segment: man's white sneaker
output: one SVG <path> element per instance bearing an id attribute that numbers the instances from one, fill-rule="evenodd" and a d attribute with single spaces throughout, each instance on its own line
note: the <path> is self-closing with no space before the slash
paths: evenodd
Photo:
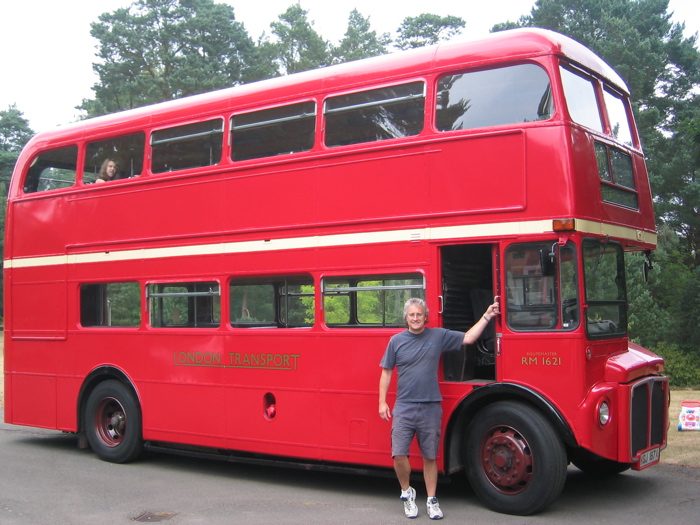
<path id="1" fill-rule="evenodd" d="M 408 495 L 404 496 L 404 495 L 400 496 L 404 503 L 405 514 L 407 518 L 416 518 L 418 514 L 418 508 L 415 502 L 416 494 L 415 488 L 409 487 L 408 491 Z"/>
<path id="2" fill-rule="evenodd" d="M 427 510 L 429 518 L 435 520 L 443 518 L 443 513 L 440 508 L 438 500 L 436 497 L 430 497 L 427 501 Z"/>

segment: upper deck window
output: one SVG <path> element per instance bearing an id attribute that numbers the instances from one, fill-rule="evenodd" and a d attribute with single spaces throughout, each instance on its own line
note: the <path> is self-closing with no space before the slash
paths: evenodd
<path id="1" fill-rule="evenodd" d="M 634 175 L 632 157 L 627 153 L 599 142 L 595 142 L 595 151 L 603 201 L 634 209 L 639 209 L 639 202 Z"/>
<path id="2" fill-rule="evenodd" d="M 83 181 L 89 183 L 99 181 L 109 181 L 133 177 L 141 174 L 143 167 L 145 135 L 142 131 L 134 134 L 90 143 L 87 145 Z M 116 173 L 111 177 L 107 172 L 106 167 L 110 161 L 117 165 Z"/>
<path id="3" fill-rule="evenodd" d="M 315 126 L 316 106 L 314 102 L 304 102 L 286 106 L 262 110 L 233 116 L 231 120 L 232 152 L 232 160 L 237 161 L 292 153 L 310 150 L 313 146 L 315 138 Z"/>
<path id="4" fill-rule="evenodd" d="M 217 165 L 221 161 L 223 137 L 223 119 L 216 119 L 154 131 L 151 137 L 152 155 L 152 173 L 159 173 L 213 165 Z"/>
<path id="5" fill-rule="evenodd" d="M 27 173 L 24 183 L 24 192 L 29 193 L 40 192 L 69 187 L 74 185 L 76 178 L 77 160 L 78 150 L 77 146 L 69 146 L 63 148 L 42 152 L 33 161 Z"/>
<path id="6" fill-rule="evenodd" d="M 549 119 L 554 111 L 549 78 L 545 70 L 535 64 L 522 64 L 502 68 L 449 75 L 441 78 L 438 84 L 436 106 L 436 124 L 439 131 L 450 131 L 537 121 Z"/>
<path id="7" fill-rule="evenodd" d="M 605 103 L 613 137 L 620 142 L 628 146 L 633 146 L 633 137 L 631 128 L 627 113 L 625 101 L 617 95 L 605 89 L 604 94 Z"/>
<path id="8" fill-rule="evenodd" d="M 596 87 L 592 80 L 575 73 L 567 68 L 561 67 L 560 69 L 564 91 L 570 116 L 574 121 L 595 131 L 603 132 L 603 128 L 596 95 Z"/>
<path id="9" fill-rule="evenodd" d="M 326 128 L 325 144 L 330 147 L 397 138 L 416 135 L 422 131 L 424 123 L 425 84 L 421 81 L 393 86 L 328 98 L 325 104 Z"/>

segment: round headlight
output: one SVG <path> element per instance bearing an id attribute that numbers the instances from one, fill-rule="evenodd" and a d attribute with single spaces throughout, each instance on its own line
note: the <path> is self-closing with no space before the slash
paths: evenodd
<path id="1" fill-rule="evenodd" d="M 610 410 L 609 406 L 607 402 L 603 401 L 599 406 L 598 411 L 598 416 L 599 422 L 601 426 L 605 426 L 609 422 L 610 418 Z"/>

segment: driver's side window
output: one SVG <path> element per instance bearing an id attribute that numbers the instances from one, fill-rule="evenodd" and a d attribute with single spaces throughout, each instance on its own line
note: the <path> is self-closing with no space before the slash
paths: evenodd
<path id="1" fill-rule="evenodd" d="M 507 294 L 506 318 L 509 327 L 518 331 L 574 330 L 580 323 L 578 291 L 578 278 L 576 248 L 571 242 L 561 248 L 558 242 L 548 242 L 517 244 L 510 246 L 506 252 Z"/>

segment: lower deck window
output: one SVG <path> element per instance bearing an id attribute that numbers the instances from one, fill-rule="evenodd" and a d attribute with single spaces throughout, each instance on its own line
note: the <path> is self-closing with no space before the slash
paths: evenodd
<path id="1" fill-rule="evenodd" d="M 506 273 L 507 277 L 506 294 L 507 305 L 506 318 L 509 327 L 516 331 L 574 330 L 580 324 L 580 304 L 578 292 L 579 283 L 576 246 L 570 242 L 563 246 L 554 241 L 550 242 L 515 244 L 509 247 L 506 253 Z"/>
<path id="2" fill-rule="evenodd" d="M 233 279 L 230 284 L 230 319 L 232 327 L 245 328 L 284 328 L 307 327 L 314 325 L 315 313 L 314 284 L 312 278 L 284 277 L 260 279 Z"/>
<path id="3" fill-rule="evenodd" d="M 148 289 L 150 320 L 151 326 L 159 328 L 170 327 L 215 328 L 220 325 L 220 288 L 218 282 L 188 282 L 184 283 L 169 283 L 149 284 Z"/>
<path id="4" fill-rule="evenodd" d="M 139 327 L 141 319 L 140 285 L 135 282 L 122 282 L 118 283 L 85 284 L 80 287 L 80 304 L 81 326 L 86 327 L 106 326 L 123 327 Z"/>
<path id="5" fill-rule="evenodd" d="M 419 274 L 406 274 L 400 275 L 338 277 L 326 278 L 323 282 L 323 306 L 326 324 L 331 327 L 397 327 L 404 326 L 403 309 L 406 300 L 412 297 L 425 298 L 425 285 L 423 276 Z"/>

